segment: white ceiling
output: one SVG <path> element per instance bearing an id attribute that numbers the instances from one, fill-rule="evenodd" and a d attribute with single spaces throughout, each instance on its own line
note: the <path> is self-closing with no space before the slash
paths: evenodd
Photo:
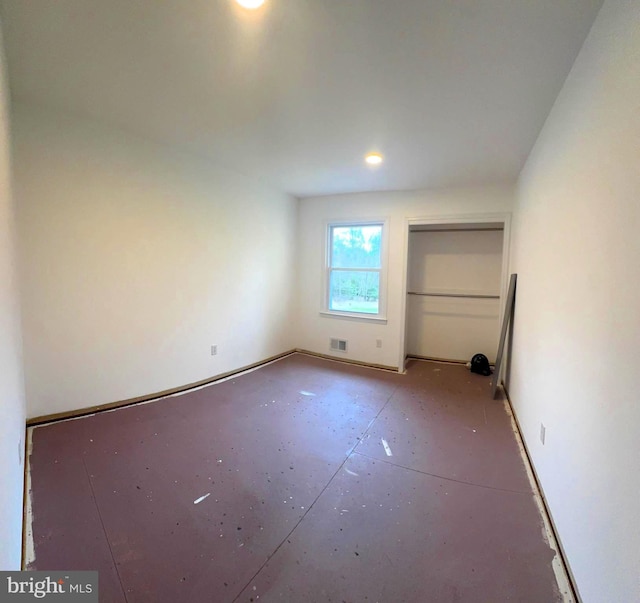
<path id="1" fill-rule="evenodd" d="M 13 100 L 42 104 L 100 120 L 143 136 L 210 157 L 216 163 L 270 182 L 273 186 L 297 196 L 373 190 L 398 190 L 515 181 L 603 0 L 271 0 L 258 12 L 250 13 L 225 0 L 2 0 L 1 9 Z M 382 152 L 387 160 L 378 170 L 364 166 L 363 155 L 372 149 Z"/>

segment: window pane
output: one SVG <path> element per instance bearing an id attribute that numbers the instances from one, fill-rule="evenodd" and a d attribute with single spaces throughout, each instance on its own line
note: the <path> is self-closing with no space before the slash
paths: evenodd
<path id="1" fill-rule="evenodd" d="M 370 271 L 357 272 L 342 270 L 332 270 L 330 276 L 329 309 L 338 311 L 377 314 L 379 311 L 379 291 L 380 273 L 376 271 Z"/>
<path id="2" fill-rule="evenodd" d="M 381 268 L 381 247 L 382 225 L 366 225 L 364 226 L 336 226 L 332 227 L 331 267 L 346 268 Z"/>

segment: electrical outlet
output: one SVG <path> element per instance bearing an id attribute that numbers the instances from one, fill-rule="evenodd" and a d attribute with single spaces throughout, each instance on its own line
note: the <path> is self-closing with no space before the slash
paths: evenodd
<path id="1" fill-rule="evenodd" d="M 376 347 L 378 348 L 382 348 L 382 339 L 376 339 Z"/>
<path id="2" fill-rule="evenodd" d="M 217 345 L 212 345 L 211 348 L 211 354 L 212 356 L 217 355 Z"/>
<path id="3" fill-rule="evenodd" d="M 540 427 L 540 439 L 543 446 L 545 444 L 546 430 L 545 426 L 541 422 Z"/>

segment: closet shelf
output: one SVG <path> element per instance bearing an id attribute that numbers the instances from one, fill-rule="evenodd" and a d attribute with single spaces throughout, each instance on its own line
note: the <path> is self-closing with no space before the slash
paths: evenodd
<path id="1" fill-rule="evenodd" d="M 437 297 L 461 298 L 484 299 L 500 299 L 499 295 L 476 294 L 458 293 L 447 293 L 425 292 L 416 292 L 410 291 L 406 294 L 418 296 Z"/>

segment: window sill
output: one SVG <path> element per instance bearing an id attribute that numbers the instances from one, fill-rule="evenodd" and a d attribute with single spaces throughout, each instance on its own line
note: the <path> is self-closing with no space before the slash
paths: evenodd
<path id="1" fill-rule="evenodd" d="M 369 316 L 365 314 L 331 311 L 322 310 L 318 313 L 322 316 L 341 319 L 360 321 L 358 322 L 372 322 L 382 324 L 387 324 L 387 320 L 386 317 L 378 316 Z"/>

